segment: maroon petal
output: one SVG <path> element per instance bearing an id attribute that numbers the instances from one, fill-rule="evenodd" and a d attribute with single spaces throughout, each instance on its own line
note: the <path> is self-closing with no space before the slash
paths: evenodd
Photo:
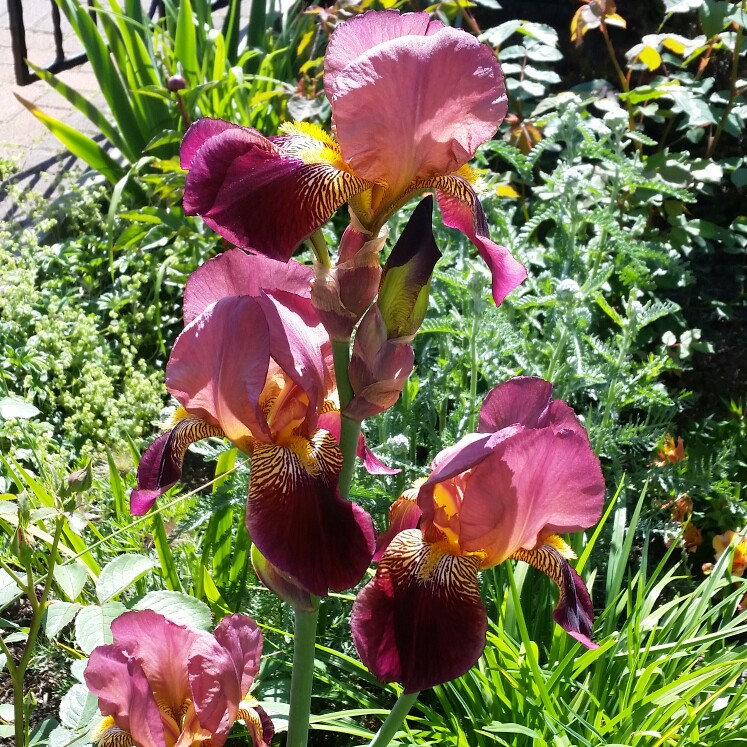
<path id="1" fill-rule="evenodd" d="M 103 716 L 112 716 L 118 727 L 131 735 L 134 742 L 142 747 L 166 747 L 164 728 L 160 711 L 141 665 L 133 657 L 129 656 L 116 644 L 96 647 L 90 657 L 84 675 L 87 687 L 98 699 L 99 709 Z"/>
<path id="2" fill-rule="evenodd" d="M 147 448 L 140 461 L 137 474 L 138 488 L 132 491 L 130 498 L 130 511 L 132 515 L 144 515 L 152 507 L 156 500 L 180 479 L 184 457 L 190 444 L 211 436 L 223 436 L 222 430 L 196 417 L 188 417 L 178 421 L 174 427 L 161 435 Z"/>
<path id="3" fill-rule="evenodd" d="M 557 584 L 560 594 L 558 603 L 553 613 L 554 620 L 584 646 L 591 649 L 599 647 L 591 639 L 594 614 L 591 600 L 585 583 L 558 550 L 548 545 L 543 545 L 534 550 L 518 550 L 513 557 L 529 564 L 547 575 Z"/>
<path id="4" fill-rule="evenodd" d="M 188 132 L 185 162 L 189 163 L 189 172 L 186 179 L 183 203 L 186 214 L 199 214 L 210 227 L 232 243 L 286 262 L 301 242 L 327 221 L 336 210 L 354 194 L 365 189 L 366 183 L 329 162 L 304 159 L 305 140 L 294 148 L 292 136 L 271 141 L 255 130 L 235 125 L 228 127 L 222 125 L 196 148 Z"/>
<path id="5" fill-rule="evenodd" d="M 230 250 L 207 261 L 190 275 L 184 293 L 183 313 L 186 326 L 211 304 L 227 296 L 259 296 L 262 291 L 283 290 L 308 299 L 314 270 L 295 261 L 282 262 L 255 254 L 248 254 L 240 250 Z"/>
<path id="6" fill-rule="evenodd" d="M 492 294 L 496 305 L 500 305 L 508 294 L 524 281 L 527 276 L 525 267 L 516 260 L 506 248 L 496 244 L 489 239 L 489 230 L 482 207 L 472 189 L 466 182 L 458 177 L 450 177 L 451 182 L 461 181 L 460 188 L 457 192 L 458 196 L 439 191 L 437 195 L 443 221 L 446 226 L 457 229 L 466 235 L 477 248 L 480 255 L 487 264 L 492 276 Z"/>
<path id="7" fill-rule="evenodd" d="M 450 555 L 438 546 L 425 543 L 419 529 L 400 532 L 392 542 L 379 565 L 374 579 L 359 593 L 353 606 L 351 624 L 354 642 L 362 662 L 381 680 L 402 682 L 406 693 L 412 693 L 444 683 L 465 673 L 475 664 L 484 649 L 487 626 L 487 616 L 481 600 L 477 580 L 479 557 Z"/>
<path id="8" fill-rule="evenodd" d="M 253 450 L 246 518 L 247 530 L 261 552 L 271 563 L 292 576 L 311 592 L 324 597 L 329 589 L 340 591 L 353 587 L 359 582 L 369 565 L 374 549 L 374 530 L 370 516 L 358 506 L 340 497 L 337 483 L 342 464 L 342 457 L 335 439 L 326 431 L 317 431 L 310 442 L 298 436 L 285 447 L 273 444 L 257 444 Z"/>

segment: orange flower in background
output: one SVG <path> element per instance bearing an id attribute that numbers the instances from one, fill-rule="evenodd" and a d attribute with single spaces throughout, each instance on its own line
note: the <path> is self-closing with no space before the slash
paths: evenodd
<path id="1" fill-rule="evenodd" d="M 682 536 L 682 540 L 686 551 L 693 554 L 703 542 L 703 536 L 701 530 L 693 523 L 690 520 L 684 527 L 684 531 Z"/>
<path id="2" fill-rule="evenodd" d="M 600 28 L 605 34 L 607 25 L 625 28 L 627 24 L 624 18 L 617 13 L 615 3 L 611 0 L 580 0 L 583 4 L 576 12 L 571 21 L 570 30 L 572 39 L 577 47 L 582 44 L 584 35 L 590 30 Z"/>
<path id="3" fill-rule="evenodd" d="M 692 514 L 693 510 L 693 502 L 691 497 L 686 493 L 677 496 L 675 500 L 663 507 L 666 508 L 671 507 L 671 519 L 676 522 L 682 524 L 688 521 Z"/>
<path id="4" fill-rule="evenodd" d="M 741 577 L 747 569 L 747 537 L 743 532 L 739 533 L 729 530 L 714 537 L 712 542 L 715 552 L 715 560 L 718 561 L 730 546 L 734 545 L 731 568 L 731 575 Z"/>
<path id="5" fill-rule="evenodd" d="M 679 462 L 685 459 L 685 455 L 684 442 L 682 437 L 678 437 L 675 445 L 674 437 L 670 434 L 666 434 L 661 447 L 658 452 L 658 456 L 654 463 L 657 466 L 662 466 Z"/>

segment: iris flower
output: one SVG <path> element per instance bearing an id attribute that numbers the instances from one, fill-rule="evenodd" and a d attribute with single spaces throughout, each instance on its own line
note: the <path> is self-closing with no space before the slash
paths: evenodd
<path id="1" fill-rule="evenodd" d="M 394 212 L 422 190 L 436 190 L 445 225 L 462 231 L 475 245 L 491 271 L 493 296 L 497 304 L 527 276 L 523 266 L 503 247 L 490 240 L 486 219 L 474 188 L 477 179 L 468 164 L 479 146 L 493 137 L 508 108 L 502 72 L 493 51 L 466 32 L 445 26 L 422 12 L 399 15 L 398 11 L 367 12 L 336 26 L 325 56 L 324 88 L 332 109 L 333 137 L 316 125 L 295 122 L 283 125 L 280 136 L 266 137 L 256 130 L 214 119 L 200 119 L 186 132 L 181 151 L 181 166 L 188 171 L 183 201 L 185 212 L 202 216 L 208 225 L 238 247 L 253 247 L 274 258 L 287 260 L 299 244 L 327 221 L 347 201 L 363 227 L 374 237 Z"/>
<path id="2" fill-rule="evenodd" d="M 590 648 L 593 611 L 587 588 L 566 559 L 573 555 L 557 533 L 574 532 L 596 523 L 603 506 L 604 484 L 599 462 L 592 451 L 586 433 L 567 403 L 551 400 L 552 384 L 536 378 L 516 378 L 497 387 L 488 394 L 481 411 L 479 433 L 469 435 L 435 457 L 430 475 L 417 492 L 417 510 L 405 499 L 396 503 L 392 523 L 398 530 L 383 553 L 373 580 L 357 595 L 351 621 L 354 641 L 362 662 L 381 680 L 402 682 L 405 692 L 414 692 L 446 682 L 465 673 L 479 658 L 486 641 L 487 617 L 479 592 L 478 572 L 512 558 L 526 562 L 547 574 L 559 587 L 560 598 L 553 617 L 574 638 Z"/>
<path id="3" fill-rule="evenodd" d="M 329 340 L 309 300 L 312 270 L 295 262 L 284 263 L 233 249 L 207 262 L 190 276 L 185 290 L 184 311 L 185 328 L 176 341 L 166 371 L 166 387 L 181 404 L 171 428 L 154 441 L 143 456 L 138 472 L 138 489 L 131 494 L 131 513 L 145 514 L 159 496 L 179 479 L 186 450 L 191 442 L 210 436 L 223 436 L 252 457 L 246 521 L 249 534 L 267 560 L 315 594 L 324 596 L 329 588 L 338 592 L 356 585 L 368 566 L 373 552 L 374 534 L 371 518 L 363 509 L 340 496 L 337 483 L 343 460 L 338 444 L 340 424 Z M 391 473 L 360 442 L 359 452 L 370 471 Z"/>
<path id="4" fill-rule="evenodd" d="M 98 698 L 99 709 L 104 717 L 93 738 L 99 747 L 119 747 L 126 744 L 141 747 L 185 747 L 208 744 L 212 747 L 222 747 L 234 722 L 241 719 L 247 724 L 254 747 L 265 747 L 271 742 L 274 730 L 271 721 L 249 692 L 258 672 L 262 647 L 262 635 L 255 622 L 245 615 L 235 614 L 223 619 L 212 634 L 175 624 L 152 610 L 126 612 L 112 623 L 113 644 L 95 647 L 84 672 L 88 689 Z"/>

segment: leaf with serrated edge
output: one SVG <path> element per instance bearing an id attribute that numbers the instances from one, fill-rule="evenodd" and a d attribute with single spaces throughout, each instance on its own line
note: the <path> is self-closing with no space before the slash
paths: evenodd
<path id="1" fill-rule="evenodd" d="M 134 609 L 139 610 L 149 609 L 157 612 L 172 621 L 184 626 L 207 631 L 212 629 L 211 611 L 207 604 L 191 596 L 174 591 L 154 591 L 148 593 L 134 605 Z"/>
<path id="2" fill-rule="evenodd" d="M 85 585 L 87 577 L 87 571 L 84 565 L 77 562 L 55 566 L 53 573 L 54 579 L 60 589 L 70 601 L 74 601 L 79 596 Z"/>
<path id="3" fill-rule="evenodd" d="M 96 591 L 99 602 L 103 604 L 119 594 L 138 580 L 156 565 L 154 561 L 144 556 L 136 554 L 125 554 L 117 557 L 103 568 L 96 584 Z"/>
<path id="4" fill-rule="evenodd" d="M 50 639 L 54 639 L 74 618 L 77 613 L 83 606 L 79 604 L 55 600 L 49 604 L 45 612 L 44 627 L 46 636 Z"/>
<path id="5" fill-rule="evenodd" d="M 75 639 L 79 646 L 85 654 L 90 654 L 96 646 L 112 643 L 111 622 L 128 609 L 120 602 L 110 602 L 102 606 L 94 605 L 82 608 L 75 620 Z"/>

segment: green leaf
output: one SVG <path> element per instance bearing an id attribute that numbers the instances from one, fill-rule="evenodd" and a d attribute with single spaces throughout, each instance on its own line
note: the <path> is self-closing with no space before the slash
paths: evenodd
<path id="1" fill-rule="evenodd" d="M 63 697 L 60 704 L 60 717 L 62 725 L 70 729 L 87 728 L 96 718 L 99 713 L 97 699 L 83 684 L 75 684 Z"/>
<path id="2" fill-rule="evenodd" d="M 75 638 L 78 645 L 85 654 L 89 655 L 96 646 L 112 643 L 111 628 L 112 621 L 128 610 L 120 602 L 108 602 L 102 606 L 94 605 L 86 606 L 80 611 L 75 619 Z"/>
<path id="3" fill-rule="evenodd" d="M 179 4 L 179 12 L 177 22 L 176 36 L 174 42 L 174 55 L 183 67 L 185 78 L 190 86 L 196 85 L 199 81 L 198 73 L 199 67 L 197 55 L 195 24 L 193 18 L 192 6 L 190 0 L 181 0 Z"/>
<path id="4" fill-rule="evenodd" d="M 104 604 L 132 585 L 149 571 L 154 568 L 156 564 L 152 559 L 138 554 L 130 553 L 118 556 L 102 569 L 96 584 L 96 592 L 100 604 Z"/>
<path id="5" fill-rule="evenodd" d="M 84 587 L 88 576 L 88 572 L 85 566 L 77 562 L 67 564 L 54 566 L 53 576 L 60 589 L 71 602 L 77 599 Z"/>
<path id="6" fill-rule="evenodd" d="M 174 591 L 151 591 L 134 605 L 133 609 L 140 610 L 150 609 L 162 615 L 175 623 L 196 629 L 208 631 L 212 629 L 212 621 L 210 609 L 204 602 L 186 594 Z"/>
<path id="7" fill-rule="evenodd" d="M 28 747 L 39 747 L 42 745 L 47 745 L 50 734 L 59 726 L 59 722 L 54 719 L 43 719 L 33 730 L 29 738 Z"/>
<path id="8" fill-rule="evenodd" d="M 15 582 L 5 570 L 0 567 L 0 610 L 22 595 L 22 591 Z"/>
<path id="9" fill-rule="evenodd" d="M 15 93 L 16 98 L 64 144 L 72 154 L 78 157 L 113 184 L 120 180 L 123 171 L 121 167 L 103 148 L 90 138 L 64 123 L 43 112 L 30 102 Z"/>
<path id="10" fill-rule="evenodd" d="M 83 605 L 76 603 L 71 603 L 55 600 L 46 607 L 44 618 L 44 628 L 46 636 L 50 639 L 54 639 L 75 617 Z"/>
<path id="11" fill-rule="evenodd" d="M 40 411 L 34 405 L 13 397 L 5 397 L 0 400 L 0 419 L 29 419 L 35 417 Z"/>

